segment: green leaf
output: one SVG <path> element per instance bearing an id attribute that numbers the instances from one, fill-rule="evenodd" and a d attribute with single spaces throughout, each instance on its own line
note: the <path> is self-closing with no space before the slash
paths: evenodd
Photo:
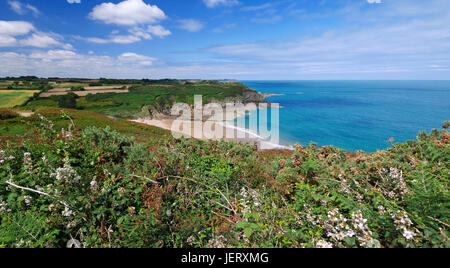
<path id="1" fill-rule="evenodd" d="M 242 221 L 238 222 L 235 226 L 237 227 L 235 228 L 241 229 L 246 227 L 247 225 L 248 227 L 248 222 L 246 221 Z"/>
<path id="2" fill-rule="evenodd" d="M 249 228 L 245 228 L 244 231 L 245 235 L 249 238 L 250 238 L 254 231 L 252 230 L 254 229 L 247 227 Z"/>

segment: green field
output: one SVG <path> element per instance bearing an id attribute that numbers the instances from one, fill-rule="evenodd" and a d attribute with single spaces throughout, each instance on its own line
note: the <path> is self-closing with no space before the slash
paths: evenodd
<path id="1" fill-rule="evenodd" d="M 22 105 L 28 98 L 32 97 L 34 93 L 38 93 L 40 91 L 34 90 L 0 90 L 0 108 L 9 108 L 14 107 L 18 105 Z"/>
<path id="2" fill-rule="evenodd" d="M 150 105 L 159 110 L 166 108 L 175 102 L 193 104 L 194 99 L 194 95 L 202 95 L 204 104 L 216 100 L 220 101 L 232 97 L 241 96 L 245 90 L 249 90 L 244 85 L 236 83 L 224 84 L 208 84 L 183 85 L 143 85 L 130 87 L 130 93 L 106 93 L 94 94 L 78 98 L 77 103 L 77 108 L 91 111 L 117 118 L 139 118 L 143 107 Z M 38 98 L 28 103 L 25 109 L 30 110 L 37 110 L 43 107 L 58 107 L 58 96 L 43 98 Z"/>

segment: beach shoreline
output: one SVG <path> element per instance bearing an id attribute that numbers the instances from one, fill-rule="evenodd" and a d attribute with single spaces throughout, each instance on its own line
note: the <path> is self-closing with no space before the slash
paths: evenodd
<path id="1" fill-rule="evenodd" d="M 130 121 L 152 126 L 171 131 L 182 135 L 188 138 L 193 138 L 201 140 L 217 140 L 234 141 L 240 143 L 245 143 L 257 146 L 259 150 L 270 150 L 274 149 L 293 150 L 293 147 L 272 142 L 264 139 L 257 134 L 247 129 L 243 129 L 232 125 L 224 121 L 220 122 L 216 121 L 211 123 L 211 129 L 205 128 L 203 124 L 195 124 L 194 120 L 184 122 L 186 123 L 190 123 L 191 128 L 187 129 L 181 128 L 174 131 L 172 129 L 173 124 L 176 119 L 172 118 L 162 119 L 147 119 L 143 118 L 141 119 L 130 120 Z M 219 138 L 215 138 L 215 132 L 218 128 L 222 128 L 223 137 Z M 193 133 L 201 133 L 201 136 L 197 136 Z M 233 138 L 229 138 L 230 132 L 232 137 Z"/>
<path id="2" fill-rule="evenodd" d="M 255 145 L 261 150 L 281 149 L 282 150 L 293 150 L 293 146 L 284 145 L 266 140 L 262 137 L 248 129 L 240 128 L 229 122 L 235 119 L 246 114 L 247 110 L 240 110 L 235 113 L 226 113 L 214 115 L 215 120 L 211 117 L 204 120 L 198 125 L 194 119 L 183 122 L 190 124 L 191 128 L 189 129 L 179 128 L 181 129 L 172 130 L 173 125 L 177 118 L 172 116 L 164 115 L 160 115 L 153 118 L 142 118 L 131 120 L 130 121 L 148 125 L 171 131 L 182 135 L 188 138 L 193 138 L 201 140 L 220 140 L 233 141 L 241 143 L 246 143 L 251 145 Z M 264 93 L 258 92 L 264 99 L 271 96 L 277 96 L 281 94 Z M 223 137 L 217 138 L 210 138 L 212 137 L 216 137 L 215 133 L 218 128 L 222 128 Z M 209 122 L 210 128 L 204 127 L 204 122 Z M 195 133 L 201 133 L 201 135 L 195 135 Z"/>

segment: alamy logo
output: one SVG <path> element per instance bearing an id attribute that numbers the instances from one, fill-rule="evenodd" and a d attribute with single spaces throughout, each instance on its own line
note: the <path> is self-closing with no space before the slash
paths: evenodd
<path id="1" fill-rule="evenodd" d="M 228 103 L 224 105 L 217 103 L 209 103 L 203 106 L 203 97 L 197 94 L 194 98 L 194 105 L 191 106 L 185 103 L 179 103 L 174 105 L 171 111 L 171 115 L 178 118 L 173 121 L 171 129 L 173 137 L 178 139 L 182 137 L 202 139 L 231 139 L 253 143 L 257 143 L 260 149 L 272 149 L 279 146 L 279 104 L 256 103 Z"/>

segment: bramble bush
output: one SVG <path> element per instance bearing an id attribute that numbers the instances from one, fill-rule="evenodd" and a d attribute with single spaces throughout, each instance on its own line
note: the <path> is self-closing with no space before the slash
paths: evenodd
<path id="1" fill-rule="evenodd" d="M 0 120 L 5 120 L 15 118 L 19 116 L 16 112 L 10 110 L 4 109 L 0 109 Z"/>
<path id="2" fill-rule="evenodd" d="M 51 121 L 40 115 L 40 142 L 24 141 L 2 145 L 0 153 L 0 244 L 4 247 L 367 247 L 449 247 L 449 209 L 450 135 L 446 129 L 419 134 L 418 140 L 394 145 L 390 149 L 373 153 L 350 153 L 333 147 L 297 146 L 292 154 L 258 152 L 254 146 L 237 144 L 233 142 L 161 139 L 148 144 L 137 142 L 108 128 L 87 128 L 82 131 L 73 127 L 56 132 Z"/>

